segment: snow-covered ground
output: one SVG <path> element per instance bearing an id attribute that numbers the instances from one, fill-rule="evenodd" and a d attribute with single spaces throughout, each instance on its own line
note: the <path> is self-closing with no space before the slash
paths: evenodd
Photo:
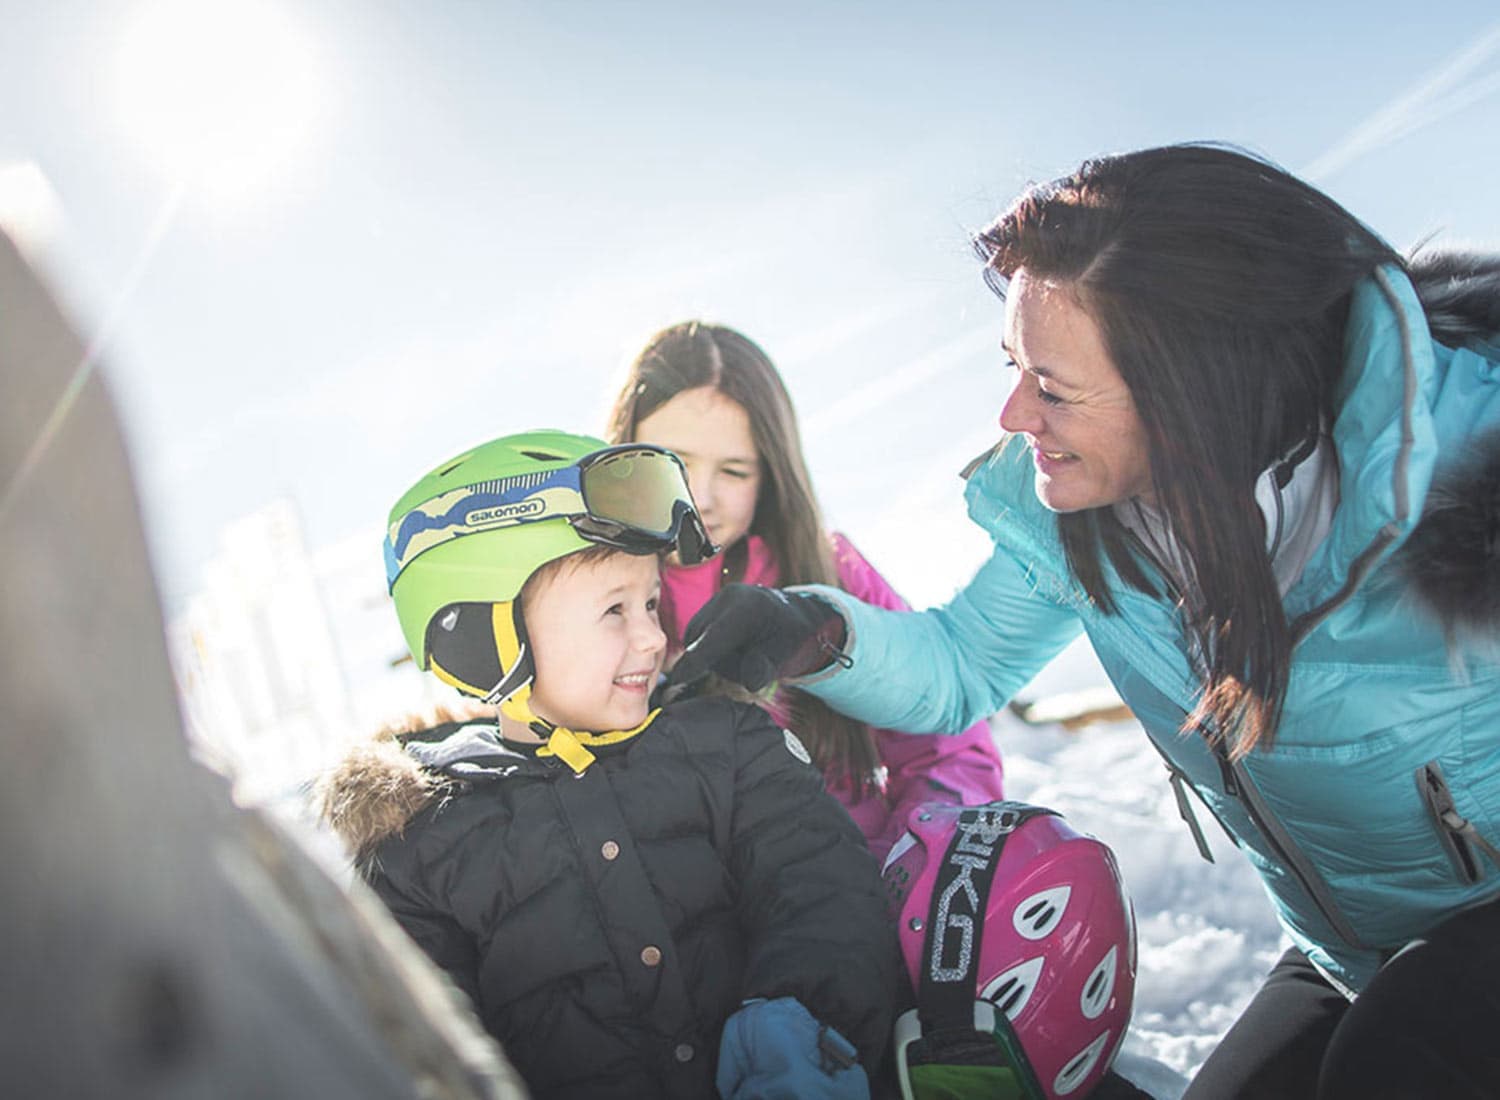
<path id="1" fill-rule="evenodd" d="M 1116 852 L 1137 914 L 1139 959 L 1134 1019 L 1119 1062 L 1121 1071 L 1160 1098 L 1176 1098 L 1260 984 L 1285 945 L 1257 876 L 1201 806 L 1198 815 L 1217 862 L 1204 862 L 1178 813 L 1161 759 L 1134 721 L 1102 723 L 1071 732 L 1056 726 L 1028 726 L 1007 712 L 993 720 L 1005 763 L 1007 796 L 1061 810 L 1074 825 L 1106 841 Z M 1103 683 L 1103 672 L 1081 642 L 1062 655 L 1033 684 L 1027 694 L 1041 696 Z"/>

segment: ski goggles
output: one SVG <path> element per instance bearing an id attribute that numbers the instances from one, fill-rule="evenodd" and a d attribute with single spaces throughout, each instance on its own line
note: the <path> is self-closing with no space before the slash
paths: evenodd
<path id="1" fill-rule="evenodd" d="M 974 1002 L 973 1028 L 949 1028 L 925 1035 L 917 1009 L 912 1009 L 897 1019 L 893 1036 L 902 1100 L 1044 1100 L 1045 1094 L 1009 1025 L 993 1003 L 981 999 Z"/>
<path id="2" fill-rule="evenodd" d="M 566 467 L 457 487 L 412 508 L 388 530 L 384 546 L 388 586 L 393 586 L 403 570 L 422 553 L 458 537 L 536 522 L 564 519 L 586 540 L 643 555 L 675 549 L 683 564 L 696 564 L 717 553 L 692 500 L 682 462 L 672 452 L 647 444 L 624 444 L 597 451 Z"/>

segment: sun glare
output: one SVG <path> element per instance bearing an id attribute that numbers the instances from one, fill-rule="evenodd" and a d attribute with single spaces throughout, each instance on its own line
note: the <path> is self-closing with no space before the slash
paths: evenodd
<path id="1" fill-rule="evenodd" d="M 272 184 L 317 129 L 327 109 L 326 76 L 309 32 L 291 8 L 274 0 L 151 0 L 135 10 L 119 37 L 114 69 L 114 98 L 118 121 L 125 135 L 175 184 L 201 190 L 215 200 L 236 200 L 255 193 Z"/>
<path id="2" fill-rule="evenodd" d="M 55 237 L 62 223 L 62 207 L 56 193 L 38 165 L 32 161 L 10 163 L 0 163 L 0 228 L 26 251 L 39 251 Z"/>

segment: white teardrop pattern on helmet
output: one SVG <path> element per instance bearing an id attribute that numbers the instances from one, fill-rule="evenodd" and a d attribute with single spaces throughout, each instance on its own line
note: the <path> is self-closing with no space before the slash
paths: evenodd
<path id="1" fill-rule="evenodd" d="M 1110 1037 L 1110 1031 L 1104 1031 L 1082 1051 L 1067 1062 L 1059 1072 L 1053 1082 L 1053 1091 L 1059 1096 L 1067 1095 L 1076 1089 L 1088 1076 L 1098 1062 L 1107 1047 Z"/>
<path id="2" fill-rule="evenodd" d="M 903 855 L 918 843 L 917 838 L 908 830 L 902 834 L 891 848 L 882 867 L 882 874 L 886 873 Z"/>
<path id="3" fill-rule="evenodd" d="M 1013 912 L 1012 921 L 1017 933 L 1027 940 L 1041 940 L 1055 930 L 1061 921 L 1071 894 L 1071 886 L 1063 885 L 1044 890 L 1029 896 L 1018 904 Z"/>
<path id="4" fill-rule="evenodd" d="M 1026 1006 L 1041 979 L 1045 960 L 1041 955 L 1007 969 L 980 990 L 981 998 L 994 1004 L 1010 1021 L 1014 1021 Z"/>
<path id="5" fill-rule="evenodd" d="M 1103 1013 L 1113 995 L 1118 956 L 1118 947 L 1112 946 L 1093 970 L 1084 985 L 1080 1001 L 1080 1008 L 1084 1016 L 1089 1019 L 1096 1019 Z"/>

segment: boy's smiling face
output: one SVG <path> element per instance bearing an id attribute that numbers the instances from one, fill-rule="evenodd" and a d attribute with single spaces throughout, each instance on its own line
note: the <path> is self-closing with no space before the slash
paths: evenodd
<path id="1" fill-rule="evenodd" d="M 658 558 L 620 552 L 592 561 L 576 563 L 564 559 L 526 594 L 522 610 L 536 668 L 529 705 L 537 715 L 559 726 L 580 731 L 628 730 L 643 722 L 648 712 L 648 701 L 662 668 L 667 643 L 657 618 L 660 587 Z"/>

